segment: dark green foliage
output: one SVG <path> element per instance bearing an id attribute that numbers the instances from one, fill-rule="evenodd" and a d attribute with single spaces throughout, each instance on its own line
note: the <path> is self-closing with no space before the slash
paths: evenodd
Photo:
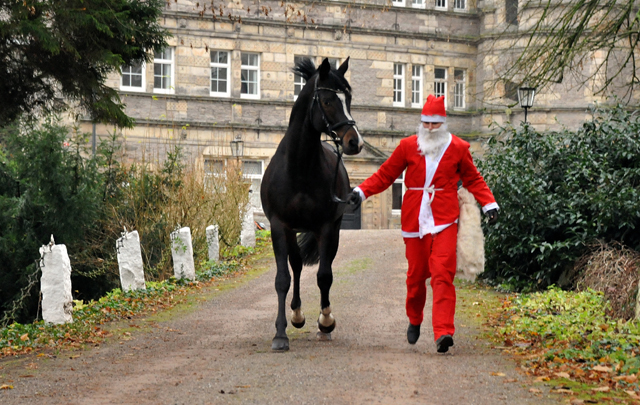
<path id="1" fill-rule="evenodd" d="M 39 258 L 38 248 L 42 245 L 48 243 L 53 233 L 56 244 L 63 244 L 81 249 L 86 236 L 99 216 L 102 196 L 101 182 L 97 168 L 92 161 L 82 158 L 84 140 L 80 134 L 70 134 L 68 129 L 49 121 L 39 126 L 29 125 L 5 128 L 0 137 L 0 222 L 0 311 L 12 310 L 13 301 L 19 297 L 19 292 L 31 281 L 39 281 L 39 276 L 30 276 L 36 273 L 35 261 Z M 16 309 L 15 317 L 19 318 L 26 313 L 35 314 L 38 288 L 32 288 L 31 298 L 24 301 L 22 310 Z"/>
<path id="2" fill-rule="evenodd" d="M 636 112 L 630 113 L 619 105 L 611 108 L 598 108 L 592 111 L 594 118 L 574 132 L 568 130 L 540 133 L 527 124 L 517 128 L 504 128 L 499 137 L 490 140 L 488 152 L 479 167 L 501 207 L 501 216 L 496 226 L 485 228 L 486 242 L 486 269 L 484 277 L 513 288 L 540 288 L 556 283 L 562 271 L 571 266 L 585 251 L 587 245 L 598 239 L 605 242 L 616 241 L 640 251 L 640 120 Z"/>
<path id="3" fill-rule="evenodd" d="M 0 0 L 0 74 L 3 79 L 0 83 L 0 122 L 12 121 L 22 114 L 30 112 L 37 108 L 56 109 L 59 95 L 75 102 L 88 111 L 95 120 L 114 122 L 121 126 L 132 126 L 132 120 L 123 113 L 123 106 L 116 91 L 104 84 L 108 74 L 119 70 L 121 66 L 150 59 L 152 50 L 159 50 L 166 46 L 167 32 L 158 25 L 164 2 L 157 0 L 28 0 L 24 1 Z"/>

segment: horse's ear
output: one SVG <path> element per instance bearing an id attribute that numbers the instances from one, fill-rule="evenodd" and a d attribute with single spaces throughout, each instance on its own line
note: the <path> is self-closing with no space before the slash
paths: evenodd
<path id="1" fill-rule="evenodd" d="M 348 69 L 349 59 L 351 57 L 347 57 L 347 59 L 342 63 L 338 69 L 339 72 L 344 76 L 344 75 Z"/>
<path id="2" fill-rule="evenodd" d="M 331 65 L 328 59 L 329 58 L 325 58 L 319 68 L 319 70 L 320 78 L 323 79 L 327 77 L 331 69 Z"/>

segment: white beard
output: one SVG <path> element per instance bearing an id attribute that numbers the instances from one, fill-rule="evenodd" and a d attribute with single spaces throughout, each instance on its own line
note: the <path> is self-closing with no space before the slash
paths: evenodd
<path id="1" fill-rule="evenodd" d="M 431 130 L 424 128 L 422 124 L 419 124 L 416 131 L 417 135 L 418 149 L 421 155 L 428 156 L 432 161 L 438 157 L 449 140 L 449 134 L 447 126 L 444 122 L 439 128 Z"/>

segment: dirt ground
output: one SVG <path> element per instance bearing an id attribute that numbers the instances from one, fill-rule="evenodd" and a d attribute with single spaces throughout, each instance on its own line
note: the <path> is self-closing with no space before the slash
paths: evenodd
<path id="1" fill-rule="evenodd" d="M 127 340 L 115 339 L 87 350 L 61 353 L 55 357 L 34 355 L 0 361 L 0 384 L 12 384 L 14 389 L 0 391 L 0 404 L 221 404 L 232 403 L 261 404 L 488 404 L 558 404 L 560 399 L 530 392 L 531 380 L 517 372 L 512 361 L 478 337 L 479 327 L 472 317 L 457 317 L 455 345 L 447 355 L 437 355 L 430 327 L 429 297 L 421 338 L 414 347 L 406 342 L 407 319 L 404 310 L 406 260 L 400 232 L 395 230 L 371 231 L 343 231 L 338 255 L 334 263 L 334 282 L 330 297 L 337 325 L 330 342 L 316 339 L 319 293 L 315 280 L 315 268 L 304 268 L 301 282 L 303 309 L 308 321 L 301 330 L 288 328 L 291 351 L 277 354 L 269 349 L 275 332 L 276 296 L 274 287 L 275 263 L 271 258 L 268 271 L 248 280 L 236 279 L 236 286 L 210 295 L 190 311 L 176 311 L 169 317 L 130 320 Z M 458 306 L 472 305 L 459 298 Z"/>

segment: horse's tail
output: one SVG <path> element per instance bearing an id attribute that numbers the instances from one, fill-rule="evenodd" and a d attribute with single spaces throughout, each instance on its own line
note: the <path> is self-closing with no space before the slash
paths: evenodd
<path id="1" fill-rule="evenodd" d="M 297 240 L 300 250 L 302 261 L 304 265 L 314 265 L 318 263 L 320 259 L 318 245 L 317 241 L 313 233 L 307 232 L 298 235 Z"/>

